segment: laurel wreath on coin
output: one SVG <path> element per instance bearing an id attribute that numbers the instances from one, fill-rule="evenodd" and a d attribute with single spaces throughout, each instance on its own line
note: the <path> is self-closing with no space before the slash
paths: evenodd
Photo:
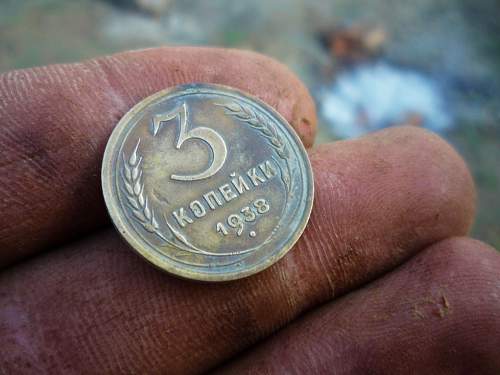
<path id="1" fill-rule="evenodd" d="M 226 109 L 226 114 L 229 114 L 245 122 L 264 136 L 275 150 L 277 155 L 286 163 L 286 169 L 282 170 L 282 179 L 287 189 L 287 192 L 290 192 L 291 186 L 291 173 L 288 161 L 290 154 L 288 149 L 273 123 L 263 116 L 255 111 L 249 106 L 234 102 L 224 104 L 216 104 Z"/>

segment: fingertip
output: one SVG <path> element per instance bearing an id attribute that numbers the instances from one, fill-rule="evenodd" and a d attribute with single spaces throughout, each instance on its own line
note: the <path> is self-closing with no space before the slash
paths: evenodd
<path id="1" fill-rule="evenodd" d="M 337 295 L 361 282 L 359 268 L 363 269 L 363 277 L 374 277 L 397 266 L 429 245 L 449 237 L 465 235 L 471 226 L 474 214 L 474 185 L 466 164 L 453 148 L 438 136 L 422 129 L 409 127 L 387 129 L 361 138 L 321 145 L 311 150 L 309 154 L 315 177 L 315 204 L 310 221 L 298 246 L 303 246 L 299 257 L 332 259 L 334 265 L 327 278 L 334 280 Z M 311 272 L 316 280 L 324 275 L 323 265 Z"/>
<path id="2" fill-rule="evenodd" d="M 253 51 L 207 47 L 163 47 L 133 51 L 129 51 L 103 57 L 97 60 L 111 75 L 113 81 L 122 86 L 127 86 L 127 79 L 131 84 L 129 91 L 136 101 L 154 92 L 176 85 L 195 82 L 227 85 L 249 93 L 266 102 L 279 112 L 294 128 L 306 147 L 312 146 L 316 132 L 317 122 L 315 104 L 307 88 L 302 82 L 287 66 L 271 57 Z"/>
<path id="3" fill-rule="evenodd" d="M 349 161 L 352 178 L 347 179 L 353 188 L 364 190 L 366 195 L 383 193 L 379 189 L 384 189 L 394 202 L 401 196 L 401 203 L 406 205 L 411 202 L 414 207 L 412 216 L 418 217 L 420 212 L 428 221 L 432 219 L 429 214 L 434 211 L 437 224 L 444 223 L 443 234 L 438 240 L 451 236 L 462 236 L 468 233 L 473 223 L 476 205 L 476 194 L 474 181 L 466 163 L 454 148 L 440 136 L 427 130 L 412 126 L 401 126 L 382 130 L 357 139 L 321 145 L 311 150 L 310 157 L 316 173 L 320 179 L 343 181 L 342 175 L 335 174 L 339 164 Z M 373 193 L 369 188 L 376 180 L 380 186 Z M 354 180 L 360 181 L 357 185 Z M 359 187 L 359 183 L 365 184 Z"/>
<path id="4" fill-rule="evenodd" d="M 437 201 L 441 202 L 444 212 L 448 212 L 450 222 L 455 217 L 454 232 L 449 235 L 460 236 L 468 234 L 472 226 L 476 210 L 476 193 L 475 184 L 466 162 L 453 146 L 437 134 L 425 129 L 413 126 L 394 127 L 393 138 L 394 143 L 403 145 L 407 144 L 415 155 L 421 155 L 417 162 L 427 166 L 428 178 L 416 181 L 418 187 L 432 195 Z"/>

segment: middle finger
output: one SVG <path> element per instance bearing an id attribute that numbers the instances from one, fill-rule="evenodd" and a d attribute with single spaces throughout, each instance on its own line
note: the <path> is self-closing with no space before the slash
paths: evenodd
<path id="1" fill-rule="evenodd" d="M 399 264 L 419 250 L 446 237 L 465 234 L 470 225 L 474 209 L 472 180 L 463 162 L 452 149 L 436 136 L 419 129 L 399 128 L 384 131 L 362 139 L 322 146 L 310 154 L 315 174 L 316 194 L 315 206 L 307 230 L 289 255 L 268 270 L 250 278 L 223 284 L 201 284 L 173 278 L 158 271 L 135 256 L 114 232 L 106 232 L 5 271 L 0 277 L 0 340 L 6 344 L 0 353 L 0 362 L 13 373 L 27 365 L 41 370 L 87 372 L 145 372 L 194 373 L 212 367 L 294 319 L 305 311 L 366 282 Z"/>

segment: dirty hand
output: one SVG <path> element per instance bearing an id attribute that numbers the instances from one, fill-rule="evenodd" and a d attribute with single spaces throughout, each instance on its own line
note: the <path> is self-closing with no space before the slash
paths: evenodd
<path id="1" fill-rule="evenodd" d="M 0 373 L 197 373 L 209 369 L 239 373 L 470 373 L 498 373 L 500 369 L 500 256 L 485 244 L 465 238 L 474 216 L 474 186 L 466 166 L 452 148 L 436 136 L 418 128 L 392 128 L 355 140 L 323 145 L 310 150 L 316 185 L 315 205 L 308 227 L 296 246 L 279 263 L 254 277 L 224 284 L 204 284 L 176 279 L 155 269 L 134 254 L 110 225 L 100 191 L 100 165 L 107 138 L 120 117 L 139 100 L 166 87 L 189 82 L 208 82 L 229 85 L 256 95 L 278 110 L 294 127 L 307 147 L 312 147 L 316 122 L 313 103 L 306 89 L 289 70 L 271 59 L 249 52 L 199 48 L 167 48 L 125 53 L 72 65 L 57 65 L 7 73 L 0 76 L 0 266 Z"/>

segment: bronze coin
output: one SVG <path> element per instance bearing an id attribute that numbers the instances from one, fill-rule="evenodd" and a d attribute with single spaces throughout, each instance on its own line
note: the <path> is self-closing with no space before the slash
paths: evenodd
<path id="1" fill-rule="evenodd" d="M 306 151 L 292 127 L 272 107 L 245 93 L 225 86 L 204 84 L 191 84 L 161 91 L 143 100 L 132 108 L 119 122 L 108 141 L 102 167 L 102 182 L 104 197 L 111 217 L 119 232 L 138 253 L 161 269 L 182 277 L 206 281 L 225 281 L 249 276 L 266 268 L 284 256 L 301 235 L 309 218 L 313 202 L 313 177 Z"/>

